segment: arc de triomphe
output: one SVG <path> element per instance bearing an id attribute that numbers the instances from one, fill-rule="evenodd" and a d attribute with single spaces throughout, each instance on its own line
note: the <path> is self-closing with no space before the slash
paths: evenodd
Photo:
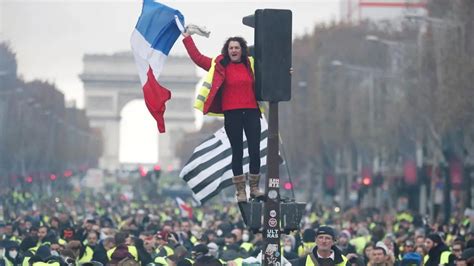
<path id="1" fill-rule="evenodd" d="M 103 153 L 99 163 L 101 168 L 112 170 L 119 168 L 120 113 L 123 107 L 129 102 L 135 99 L 143 99 L 143 94 L 132 53 L 127 52 L 110 55 L 85 55 L 83 59 L 84 69 L 80 77 L 84 85 L 85 109 L 91 125 L 101 130 L 104 142 Z M 181 139 L 184 133 L 196 130 L 194 110 L 192 109 L 196 84 L 199 80 L 195 66 L 188 57 L 169 57 L 160 76 L 160 84 L 172 91 L 172 99 L 168 101 L 165 116 L 166 133 L 160 134 L 156 128 L 159 146 L 159 155 L 158 160 L 160 165 L 178 167 L 179 161 L 174 155 L 174 148 Z"/>

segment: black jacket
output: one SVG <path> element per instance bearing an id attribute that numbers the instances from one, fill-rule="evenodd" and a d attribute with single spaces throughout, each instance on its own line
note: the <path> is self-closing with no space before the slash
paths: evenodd
<path id="1" fill-rule="evenodd" d="M 104 265 L 106 265 L 108 261 L 107 252 L 104 246 L 103 245 L 102 241 L 96 245 L 93 256 L 92 261 L 96 261 L 101 263 Z"/>

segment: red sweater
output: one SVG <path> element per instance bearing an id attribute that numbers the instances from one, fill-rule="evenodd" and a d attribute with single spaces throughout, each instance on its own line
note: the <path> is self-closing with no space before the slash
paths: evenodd
<path id="1" fill-rule="evenodd" d="M 242 63 L 229 63 L 225 68 L 225 75 L 223 84 L 218 88 L 219 92 L 209 92 L 216 95 L 216 97 L 221 97 L 222 111 L 249 108 L 258 108 L 254 90 L 254 80 L 250 70 Z M 184 43 L 188 53 L 193 61 L 204 70 L 209 71 L 212 59 L 204 55 L 202 55 L 196 47 L 191 37 L 183 38 L 183 43 Z M 216 62 L 216 64 L 220 64 L 220 62 Z M 208 98 L 209 101 L 212 98 Z"/>

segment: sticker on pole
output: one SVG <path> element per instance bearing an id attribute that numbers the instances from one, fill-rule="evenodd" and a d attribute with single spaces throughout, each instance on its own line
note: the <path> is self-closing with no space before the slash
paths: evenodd
<path id="1" fill-rule="evenodd" d="M 277 214 L 275 210 L 270 210 L 269 215 L 271 215 L 269 216 L 273 218 L 276 217 Z"/>
<path id="2" fill-rule="evenodd" d="M 276 190 L 270 190 L 268 193 L 268 197 L 273 200 L 277 198 L 278 194 Z"/>
<path id="3" fill-rule="evenodd" d="M 270 178 L 269 181 L 269 187 L 272 188 L 279 188 L 279 179 L 277 178 Z"/>
<path id="4" fill-rule="evenodd" d="M 268 221 L 269 226 L 271 227 L 275 227 L 277 224 L 277 219 L 273 218 L 270 218 Z"/>
<path id="5" fill-rule="evenodd" d="M 270 239 L 277 239 L 279 238 L 278 233 L 278 229 L 268 229 L 266 233 L 267 233 L 267 238 Z"/>

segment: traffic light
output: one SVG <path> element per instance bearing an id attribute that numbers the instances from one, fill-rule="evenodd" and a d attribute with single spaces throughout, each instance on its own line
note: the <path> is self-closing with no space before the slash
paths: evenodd
<path id="1" fill-rule="evenodd" d="M 292 42 L 292 13 L 290 10 L 268 9 L 257 9 L 254 15 L 247 16 L 243 18 L 243 24 L 255 28 L 254 34 L 255 44 L 255 86 L 256 96 L 258 101 L 267 101 L 271 102 L 288 101 L 291 99 L 291 77 L 290 72 L 291 64 Z"/>
<path id="2" fill-rule="evenodd" d="M 293 188 L 293 184 L 290 182 L 285 182 L 284 185 L 284 189 L 287 190 L 291 190 Z"/>
<path id="3" fill-rule="evenodd" d="M 365 186 L 370 186 L 372 183 L 372 178 L 369 176 L 364 176 L 362 180 L 362 184 Z"/>
<path id="4" fill-rule="evenodd" d="M 144 168 L 144 167 L 140 165 L 138 168 L 139 173 L 141 177 L 146 177 L 148 172 L 148 170 Z"/>
<path id="5" fill-rule="evenodd" d="M 372 184 L 372 169 L 369 167 L 363 167 L 361 171 L 362 180 L 361 181 L 362 185 L 367 186 L 371 186 Z"/>
<path id="6" fill-rule="evenodd" d="M 71 170 L 65 170 L 63 174 L 64 177 L 71 177 L 73 175 L 73 171 Z"/>

